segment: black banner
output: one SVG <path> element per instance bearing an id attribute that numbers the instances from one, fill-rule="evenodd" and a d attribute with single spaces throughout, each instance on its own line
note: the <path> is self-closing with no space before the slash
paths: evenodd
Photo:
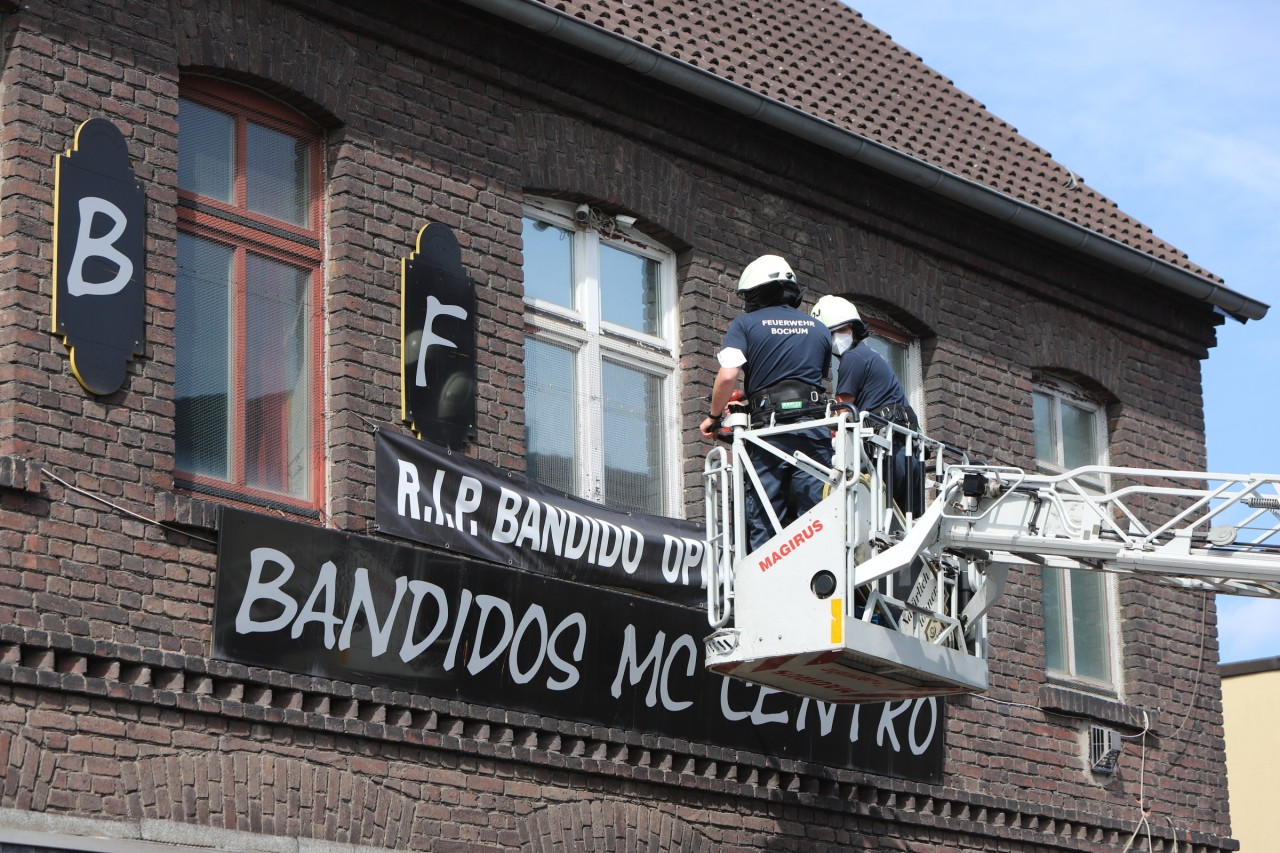
<path id="1" fill-rule="evenodd" d="M 707 556 L 704 527 L 683 520 L 618 511 L 573 497 L 484 463 L 384 428 L 376 434 L 376 496 L 375 519 L 380 532 L 565 579 L 642 591 L 670 601 L 697 606 L 705 606 L 705 577 L 702 565 Z"/>
<path id="2" fill-rule="evenodd" d="M 220 531 L 214 627 L 214 657 L 250 665 L 400 689 L 420 694 L 746 750 L 772 756 L 933 782 L 941 780 L 945 735 L 944 703 L 933 698 L 854 706 L 829 705 L 706 673 L 701 639 L 709 630 L 703 615 L 696 610 L 622 592 L 604 590 L 457 557 L 224 508 Z"/>

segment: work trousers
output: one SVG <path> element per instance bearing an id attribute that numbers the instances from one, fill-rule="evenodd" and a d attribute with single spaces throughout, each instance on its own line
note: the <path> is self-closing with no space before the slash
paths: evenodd
<path id="1" fill-rule="evenodd" d="M 821 501 L 824 485 L 822 481 L 762 450 L 748 451 L 766 497 L 784 527 Z M 769 438 L 768 442 L 781 451 L 790 454 L 799 452 L 820 463 L 831 466 L 833 451 L 829 429 L 814 429 L 801 432 L 782 433 Z M 756 550 L 775 534 L 759 497 L 748 478 L 745 493 L 745 513 L 748 525 L 749 550 Z"/>
<path id="2" fill-rule="evenodd" d="M 924 467 L 918 456 L 918 445 L 913 445 L 913 456 L 909 458 L 906 453 L 906 437 L 894 432 L 891 456 L 887 464 L 888 492 L 903 513 L 909 513 L 917 519 L 923 511 L 924 483 Z M 895 404 L 876 410 L 873 414 L 894 424 L 918 431 L 918 421 L 914 412 L 908 406 Z"/>
<path id="3" fill-rule="evenodd" d="M 888 473 L 890 479 L 889 488 L 890 494 L 902 512 L 911 514 L 916 519 L 923 513 L 924 479 L 925 475 L 922 462 L 913 455 L 910 459 L 906 453 L 905 439 L 895 437 Z"/>

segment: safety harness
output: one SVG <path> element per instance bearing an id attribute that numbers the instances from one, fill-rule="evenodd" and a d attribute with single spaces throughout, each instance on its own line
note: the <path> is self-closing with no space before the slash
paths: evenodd
<path id="1" fill-rule="evenodd" d="M 750 409 L 753 427 L 782 423 L 788 423 L 822 416 L 825 412 L 830 396 L 823 388 L 797 380 L 784 380 L 757 391 L 750 398 Z"/>

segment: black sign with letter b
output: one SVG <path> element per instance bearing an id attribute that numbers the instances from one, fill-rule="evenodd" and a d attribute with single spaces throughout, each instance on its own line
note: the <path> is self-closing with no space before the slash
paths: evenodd
<path id="1" fill-rule="evenodd" d="M 97 395 L 111 394 L 123 385 L 129 360 L 144 351 L 145 191 L 134 175 L 124 137 L 109 120 L 98 118 L 85 121 L 77 130 L 73 148 L 57 158 L 55 185 L 53 330 L 69 349 L 72 372 L 85 389 Z"/>

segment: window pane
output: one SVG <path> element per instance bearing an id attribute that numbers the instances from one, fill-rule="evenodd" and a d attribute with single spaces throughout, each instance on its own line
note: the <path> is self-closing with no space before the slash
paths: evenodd
<path id="1" fill-rule="evenodd" d="M 176 366 L 175 397 L 175 439 L 176 467 L 183 472 L 221 478 L 229 477 L 231 365 L 229 343 L 234 251 L 230 247 L 181 233 L 177 240 L 178 268 L 175 328 Z"/>
<path id="2" fill-rule="evenodd" d="M 234 119 L 230 116 L 189 100 L 179 100 L 179 160 L 178 179 L 180 188 L 227 203 L 234 203 Z"/>
<path id="3" fill-rule="evenodd" d="M 1047 669 L 1063 672 L 1068 670 L 1066 650 L 1067 629 L 1063 604 L 1063 570 L 1054 568 L 1043 568 L 1042 573 L 1042 596 L 1045 626 L 1045 641 Z"/>
<path id="4" fill-rule="evenodd" d="M 527 217 L 523 221 L 524 284 L 526 299 L 537 299 L 569 308 L 576 308 L 573 290 L 572 239 L 570 232 L 552 225 Z"/>
<path id="5" fill-rule="evenodd" d="M 907 347 L 903 344 L 873 335 L 867 338 L 863 343 L 882 356 L 889 365 L 894 374 L 903 385 L 905 389 L 910 387 L 910 378 L 908 374 L 907 362 L 908 358 Z"/>
<path id="6" fill-rule="evenodd" d="M 1076 675 L 1101 680 L 1109 680 L 1110 676 L 1105 578 L 1101 573 L 1081 570 L 1070 570 L 1071 606 Z"/>
<path id="7" fill-rule="evenodd" d="M 310 349 L 310 274 L 305 270 L 251 253 L 246 258 L 245 375 L 245 476 L 247 485 L 297 497 L 307 497 L 309 490 L 311 379 L 308 360 Z"/>
<path id="8" fill-rule="evenodd" d="M 1060 401 L 1062 419 L 1063 447 L 1064 465 L 1069 468 L 1098 464 L 1099 456 L 1096 441 L 1097 421 L 1098 413 L 1072 404 L 1065 401 Z"/>
<path id="9" fill-rule="evenodd" d="M 536 481 L 568 493 L 576 494 L 579 490 L 576 451 L 576 387 L 574 365 L 574 354 L 571 350 L 529 337 L 525 342 L 526 397 L 526 459 L 529 476 Z"/>
<path id="10" fill-rule="evenodd" d="M 1053 400 L 1047 396 L 1039 393 L 1033 393 L 1033 425 L 1036 460 L 1055 465 L 1059 464 L 1056 449 L 1057 442 L 1056 425 L 1053 416 Z"/>
<path id="11" fill-rule="evenodd" d="M 309 150 L 306 142 L 284 133 L 249 122 L 246 128 L 246 206 L 251 210 L 301 226 L 309 226 L 308 207 L 310 196 L 309 179 Z"/>
<path id="12" fill-rule="evenodd" d="M 603 365 L 604 416 L 605 500 L 610 505 L 620 509 L 656 514 L 664 513 L 663 486 L 665 482 L 663 434 L 666 426 L 661 399 L 662 381 L 660 377 L 607 361 Z"/>
<path id="13" fill-rule="evenodd" d="M 602 243 L 600 248 L 601 316 L 604 321 L 655 336 L 660 334 L 659 276 L 660 263 Z"/>

